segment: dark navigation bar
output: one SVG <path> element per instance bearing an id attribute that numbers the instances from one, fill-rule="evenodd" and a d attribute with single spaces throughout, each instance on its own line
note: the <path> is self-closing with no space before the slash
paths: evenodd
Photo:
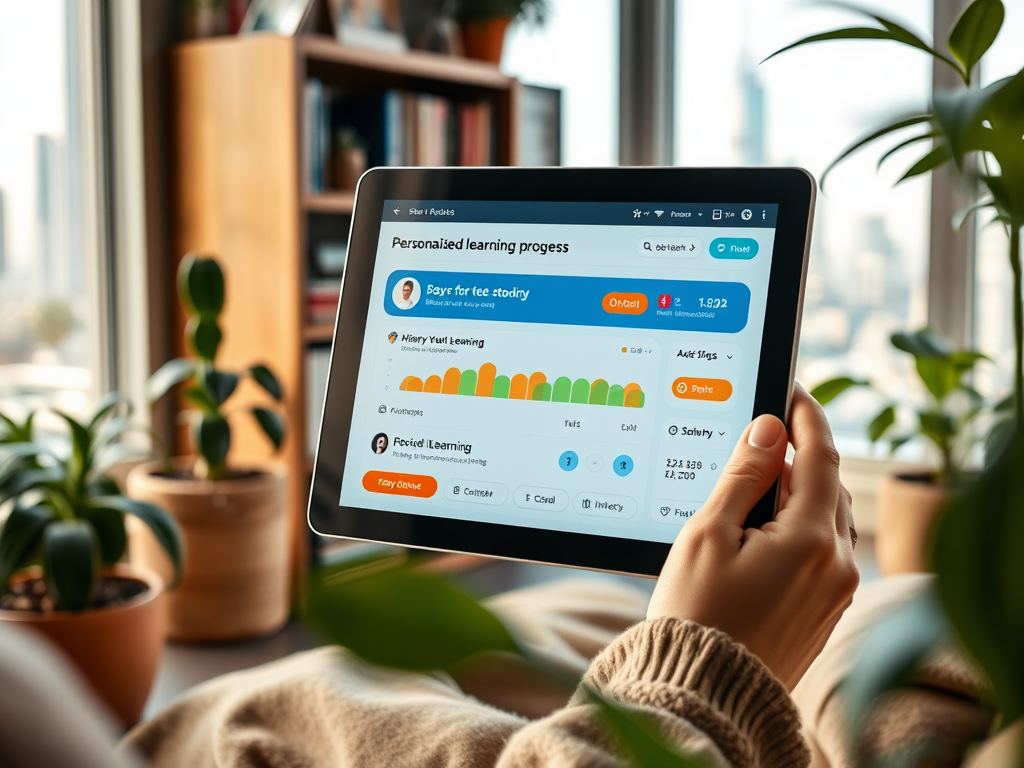
<path id="1" fill-rule="evenodd" d="M 741 203 L 679 203 L 673 204 L 586 202 L 387 200 L 384 205 L 383 222 L 424 222 L 556 224 L 661 227 L 708 227 L 775 228 L 779 204 Z"/>

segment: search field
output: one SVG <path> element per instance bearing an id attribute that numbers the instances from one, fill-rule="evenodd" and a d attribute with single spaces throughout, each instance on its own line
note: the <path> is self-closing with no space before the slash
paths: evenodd
<path id="1" fill-rule="evenodd" d="M 652 257 L 696 258 L 702 253 L 703 245 L 701 241 L 695 238 L 689 237 L 651 236 L 642 238 L 637 242 L 636 249 L 638 255 Z"/>

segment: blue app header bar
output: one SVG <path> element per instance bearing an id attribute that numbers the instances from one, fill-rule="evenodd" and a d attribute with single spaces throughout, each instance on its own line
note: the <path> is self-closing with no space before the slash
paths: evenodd
<path id="1" fill-rule="evenodd" d="M 667 203 L 663 204 L 641 203 L 502 201 L 455 201 L 387 200 L 384 205 L 383 222 L 521 223 L 544 224 L 636 226 L 651 227 L 704 227 L 775 228 L 779 204 L 740 203 Z"/>
<path id="2" fill-rule="evenodd" d="M 733 282 L 636 279 L 621 278 L 417 271 L 394 271 L 388 278 L 384 300 L 385 312 L 396 317 L 407 317 L 587 326 L 722 333 L 738 333 L 747 323 L 751 292 L 745 284 Z"/>

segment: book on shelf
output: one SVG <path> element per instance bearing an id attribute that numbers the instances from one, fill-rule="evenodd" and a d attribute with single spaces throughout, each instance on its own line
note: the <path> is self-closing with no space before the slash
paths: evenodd
<path id="1" fill-rule="evenodd" d="M 315 325 L 324 324 L 333 324 L 335 320 L 339 301 L 341 286 L 340 280 L 324 279 L 326 280 L 313 280 L 308 283 L 306 292 L 307 312 L 309 322 Z"/>
<path id="2" fill-rule="evenodd" d="M 497 164 L 497 126 L 492 104 L 489 100 L 467 101 L 453 100 L 433 94 L 391 90 L 370 94 L 355 95 L 325 86 L 317 79 L 309 79 L 305 92 L 305 143 L 303 158 L 306 165 L 310 192 L 321 192 L 332 188 L 329 172 L 333 136 L 343 127 L 352 128 L 366 146 L 368 166 L 479 166 Z"/>

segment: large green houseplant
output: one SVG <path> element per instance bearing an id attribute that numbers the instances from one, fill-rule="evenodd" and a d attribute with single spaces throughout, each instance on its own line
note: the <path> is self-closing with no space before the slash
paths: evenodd
<path id="1" fill-rule="evenodd" d="M 831 3 L 868 19 L 871 25 L 848 27 L 807 36 L 773 53 L 768 59 L 787 51 L 814 43 L 844 40 L 888 41 L 930 55 L 935 65 L 952 69 L 963 84 L 959 89 L 935 92 L 928 108 L 899 116 L 850 145 L 832 163 L 822 176 L 822 185 L 830 169 L 856 151 L 885 137 L 902 136 L 880 156 L 879 165 L 904 148 L 927 147 L 923 155 L 906 170 L 897 183 L 928 173 L 951 163 L 966 186 L 982 190 L 976 202 L 956 215 L 952 224 L 958 229 L 969 214 L 991 213 L 991 224 L 1003 227 L 1008 239 L 1008 256 L 1013 278 L 1011 290 L 1015 347 L 1012 417 L 1018 431 L 1024 424 L 1024 281 L 1021 259 L 1021 230 L 1024 225 L 1024 69 L 981 88 L 978 69 L 1003 26 L 1006 11 L 1001 0 L 974 0 L 958 18 L 947 38 L 948 56 L 911 30 L 880 14 L 848 3 Z"/>
<path id="2" fill-rule="evenodd" d="M 225 277 L 216 260 L 189 254 L 182 259 L 178 272 L 178 294 L 188 316 L 185 332 L 188 347 L 196 357 L 172 359 L 151 376 L 148 395 L 153 403 L 181 384 L 181 397 L 190 407 L 182 411 L 181 420 L 188 425 L 194 456 L 177 457 L 170 472 L 161 464 L 138 466 L 128 477 L 129 494 L 165 506 L 182 526 L 190 554 L 179 587 L 168 595 L 170 637 L 180 640 L 222 640 L 264 634 L 280 627 L 288 617 L 288 542 L 285 470 L 271 462 L 236 465 L 229 460 L 232 438 L 232 419 L 237 415 L 250 418 L 276 451 L 285 439 L 284 421 L 276 410 L 257 403 L 235 408 L 243 378 L 255 382 L 257 391 L 278 403 L 284 396 L 279 382 L 267 366 L 258 363 L 240 371 L 225 370 L 216 364 L 224 340 L 219 320 L 225 308 Z M 159 571 L 168 567 L 153 540 L 141 535 L 133 554 Z"/>
<path id="3" fill-rule="evenodd" d="M 14 621 L 41 632 L 62 648 L 125 725 L 138 720 L 153 682 L 162 647 L 164 627 L 163 583 L 151 573 L 122 564 L 127 544 L 125 516 L 132 516 L 145 526 L 172 566 L 170 587 L 180 572 L 183 559 L 181 532 L 173 519 L 157 505 L 123 496 L 109 473 L 113 467 L 140 452 L 121 438 L 132 426 L 129 409 L 122 396 L 115 392 L 102 400 L 94 414 L 86 422 L 57 411 L 67 428 L 66 439 L 57 444 L 36 440 L 31 413 L 22 424 L 0 414 L 0 505 L 13 505 L 0 530 L 0 620 Z"/>

